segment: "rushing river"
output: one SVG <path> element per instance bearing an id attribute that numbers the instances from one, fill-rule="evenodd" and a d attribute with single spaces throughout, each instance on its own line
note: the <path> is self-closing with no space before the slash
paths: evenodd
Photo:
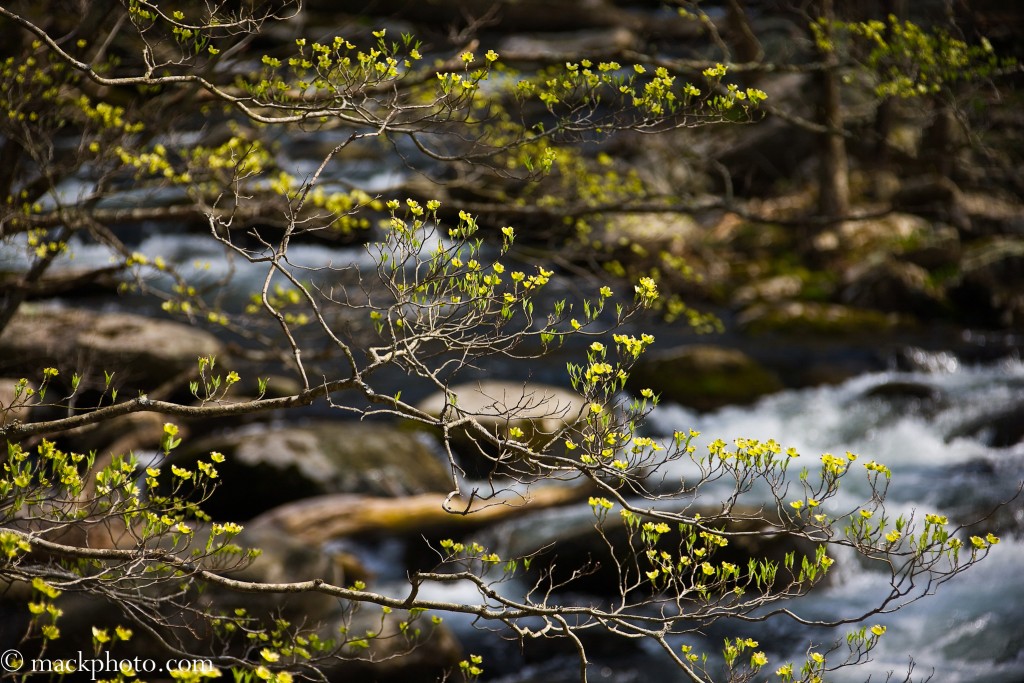
<path id="1" fill-rule="evenodd" d="M 675 405 L 659 406 L 648 425 L 655 434 L 668 435 L 675 429 L 694 427 L 703 433 L 702 439 L 746 437 L 779 439 L 811 459 L 824 452 L 851 452 L 889 465 L 893 473 L 887 504 L 889 512 L 946 513 L 952 525 L 977 520 L 1000 502 L 1012 498 L 1024 476 L 1024 441 L 1006 444 L 1005 439 L 1024 434 L 1024 364 L 1014 359 L 983 367 L 963 367 L 950 354 L 917 354 L 922 371 L 865 374 L 837 386 L 780 392 L 751 407 L 736 407 L 700 415 Z M 1002 539 L 987 559 L 927 597 L 892 614 L 871 616 L 863 625 L 884 624 L 888 629 L 868 663 L 831 673 L 826 680 L 840 682 L 883 681 L 894 671 L 893 681 L 902 681 L 913 658 L 913 681 L 922 681 L 934 672 L 934 683 L 1019 683 L 1024 680 L 1024 548 L 1020 532 L 1024 522 L 1024 506 L 1018 498 L 1004 507 L 986 527 L 996 529 Z M 793 607 L 803 617 L 829 619 L 861 614 L 876 605 L 888 586 L 886 576 L 863 567 L 850 555 L 838 554 L 831 584 L 798 601 Z M 700 645 L 711 654 L 721 650 L 722 637 L 754 637 L 771 659 L 763 679 L 774 680 L 773 670 L 786 661 L 803 662 L 809 643 L 822 650 L 854 628 L 849 626 L 830 632 L 808 631 L 788 620 L 776 619 L 761 624 L 717 624 Z M 577 662 L 567 656 L 523 662 L 515 646 L 490 651 L 494 643 L 473 630 L 468 620 L 448 619 L 470 650 L 486 652 L 493 666 L 510 673 L 499 678 L 504 683 L 560 683 L 578 680 Z M 591 680 L 621 683 L 685 680 L 658 651 L 634 652 L 598 648 L 590 653 L 594 663 Z M 512 523 L 548 529 L 576 522 L 557 518 L 574 512 L 547 511 L 530 521 Z M 473 600 L 474 590 L 446 587 L 432 597 L 454 600 Z M 866 490 L 853 485 L 845 487 L 834 508 L 862 500 Z M 401 577 L 395 576 L 394 591 L 401 593 Z"/>
<path id="2" fill-rule="evenodd" d="M 961 365 L 952 355 L 918 353 L 919 371 L 864 374 L 838 386 L 784 391 L 751 406 L 700 415 L 674 405 L 659 406 L 648 425 L 654 436 L 670 435 L 674 429 L 696 428 L 708 438 L 774 438 L 812 458 L 823 452 L 851 451 L 886 464 L 894 471 L 888 502 L 890 511 L 939 512 L 956 524 L 976 519 L 1001 501 L 1012 498 L 1024 476 L 1024 364 L 1015 359 L 981 367 Z M 883 623 L 888 629 L 868 664 L 831 675 L 831 681 L 883 681 L 890 670 L 901 681 L 911 656 L 916 664 L 913 680 L 921 680 L 934 669 L 934 681 L 945 683 L 1012 683 L 1024 681 L 1024 571 L 1024 507 L 1019 499 L 1012 502 L 988 525 L 1003 537 L 987 560 L 943 587 L 938 595 L 917 602 L 894 614 L 873 617 L 869 623 Z M 839 555 L 832 584 L 801 600 L 796 607 L 803 615 L 833 618 L 867 611 L 886 587 L 885 578 Z M 226 273 L 220 250 L 206 240 L 192 240 L 155 229 L 141 234 L 138 250 L 185 265 L 198 261 L 196 274 L 211 279 Z M 841 639 L 847 631 L 811 635 L 785 621 L 745 625 L 743 634 L 758 639 L 770 658 L 770 670 L 785 661 L 802 662 L 808 637 Z M 593 680 L 629 681 L 682 679 L 655 653 L 597 656 Z M 528 665 L 515 665 L 514 646 L 491 653 L 512 667 L 502 681 L 555 683 L 579 677 L 573 662 L 557 657 Z M 295 246 L 291 254 L 295 261 L 314 267 L 372 263 L 365 249 Z M 266 271 L 247 266 L 239 268 L 230 297 L 240 304 Z M 77 266 L 107 265 L 110 256 L 103 248 L 81 245 L 74 249 Z M 469 649 L 488 647 L 470 624 L 449 620 Z M 713 653 L 727 634 L 710 633 L 703 646 Z M 851 487 L 838 503 L 858 501 L 865 491 Z M 550 381 L 562 371 L 539 369 L 535 376 Z M 122 299 L 114 307 L 148 308 Z M 455 589 L 445 589 L 445 599 L 461 599 Z M 381 556 L 380 567 L 399 564 Z M 377 550 L 386 554 L 390 547 L 386 542 Z"/>
<path id="3" fill-rule="evenodd" d="M 1006 445 L 999 424 L 1019 437 L 1024 429 L 1024 364 L 1012 359 L 987 367 L 961 367 L 951 356 L 939 355 L 923 359 L 930 371 L 862 375 L 839 386 L 785 392 L 769 397 L 752 408 L 730 408 L 699 416 L 678 407 L 661 407 L 654 416 L 655 430 L 670 431 L 674 426 L 691 424 L 708 436 L 775 438 L 811 457 L 824 452 L 850 451 L 886 464 L 894 471 L 888 499 L 890 511 L 940 512 L 955 523 L 971 521 L 999 502 L 1012 497 L 1024 475 L 1024 441 Z M 915 603 L 894 614 L 874 617 L 867 623 L 883 623 L 888 629 L 869 664 L 832 675 L 834 681 L 884 680 L 887 672 L 905 673 L 910 655 L 916 661 L 915 681 L 934 668 L 936 682 L 963 683 L 1020 682 L 1024 678 L 1024 545 L 1019 535 L 1024 509 L 1018 498 L 1000 513 L 994 526 L 1002 526 L 1002 541 L 985 561 L 940 589 L 939 594 Z M 832 617 L 866 611 L 887 587 L 884 577 L 839 557 L 837 578 L 828 588 L 805 598 L 798 607 L 804 614 Z M 798 633 L 780 622 L 766 624 L 756 636 L 764 643 L 778 642 L 778 636 Z M 889 395 L 879 387 L 913 387 L 915 397 Z M 777 650 L 780 659 L 802 661 L 803 644 L 793 651 Z M 852 503 L 860 492 L 854 488 L 846 493 Z"/>

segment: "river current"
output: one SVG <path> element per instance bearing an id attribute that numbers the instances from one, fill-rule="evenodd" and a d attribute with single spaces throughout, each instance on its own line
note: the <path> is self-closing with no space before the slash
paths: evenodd
<path id="1" fill-rule="evenodd" d="M 1013 496 L 1024 477 L 1024 364 L 1014 358 L 983 366 L 962 365 L 952 354 L 919 352 L 917 370 L 864 374 L 836 386 L 782 391 L 748 407 L 732 407 L 701 415 L 670 403 L 656 408 L 648 425 L 653 436 L 667 436 L 677 429 L 695 428 L 706 438 L 774 438 L 813 459 L 824 452 L 850 452 L 887 464 L 893 472 L 888 501 L 890 511 L 940 512 L 956 523 L 970 522 Z M 901 681 L 911 657 L 915 663 L 914 680 L 922 680 L 934 670 L 934 681 L 946 683 L 1018 683 L 1024 680 L 1024 571 L 1024 506 L 1018 497 L 997 513 L 989 526 L 1003 537 L 986 561 L 943 587 L 939 594 L 914 603 L 897 612 L 873 617 L 869 623 L 885 624 L 887 631 L 869 663 L 830 675 L 830 682 L 883 681 L 890 670 Z M 802 615 L 831 617 L 854 614 L 867 610 L 886 586 L 884 578 L 839 555 L 831 585 L 801 600 L 796 607 Z M 152 232 L 138 243 L 140 251 L 183 264 L 193 263 L 197 274 L 212 279 L 222 267 L 216 246 L 205 252 L 201 241 Z M 757 639 L 770 657 L 770 669 L 786 661 L 802 662 L 807 636 L 791 624 L 775 620 L 744 626 L 744 634 Z M 652 652 L 645 656 L 613 656 L 596 665 L 591 679 L 626 683 L 655 675 L 666 681 L 682 679 Z M 296 246 L 292 260 L 316 267 L 372 263 L 364 249 Z M 502 681 L 555 683 L 578 677 L 574 662 L 556 660 L 525 666 Z M 76 261 L 66 265 L 92 266 L 109 264 L 109 254 L 100 248 L 81 245 L 74 249 Z M 237 273 L 233 288 L 239 302 L 261 273 L 243 266 Z M 469 623 L 448 622 L 470 646 L 481 641 Z M 709 634 L 703 645 L 710 653 L 721 649 L 721 634 Z M 865 493 L 852 486 L 836 503 L 850 503 Z M 438 598 L 459 599 L 457 586 Z M 539 374 L 554 378 L 557 369 Z"/>
<path id="2" fill-rule="evenodd" d="M 677 406 L 660 407 L 653 417 L 655 431 L 669 431 L 673 425 L 689 424 L 711 437 L 777 438 L 812 459 L 823 452 L 850 452 L 887 464 L 894 471 L 887 501 L 890 512 L 946 513 L 953 524 L 973 521 L 1002 501 L 1012 498 L 1024 476 L 1024 442 L 1005 445 L 992 417 L 1012 415 L 1024 420 L 1024 364 L 1015 359 L 983 367 L 963 367 L 951 355 L 939 354 L 924 359 L 922 371 L 879 373 L 859 376 L 840 385 L 784 392 L 769 397 L 752 407 L 726 409 L 699 416 Z M 870 663 L 832 675 L 830 681 L 884 681 L 887 672 L 905 673 L 910 656 L 916 661 L 915 680 L 921 680 L 934 669 L 934 680 L 952 683 L 1017 682 L 1024 680 L 1024 548 L 1020 534 L 1024 508 L 1019 497 L 998 513 L 992 526 L 1001 527 L 1001 542 L 986 560 L 941 588 L 936 596 L 926 598 L 892 614 L 872 617 L 868 624 L 880 623 L 888 627 Z M 836 577 L 827 589 L 813 592 L 797 606 L 802 614 L 829 617 L 854 614 L 870 607 L 888 586 L 882 576 L 839 556 Z M 778 636 L 797 635 L 786 625 L 768 622 L 754 635 L 764 642 L 778 642 Z M 915 399 L 885 394 L 886 387 L 914 387 Z M 837 507 L 857 501 L 858 489 L 848 487 L 840 496 Z M 802 661 L 803 644 L 799 651 L 778 651 L 782 659 Z"/>

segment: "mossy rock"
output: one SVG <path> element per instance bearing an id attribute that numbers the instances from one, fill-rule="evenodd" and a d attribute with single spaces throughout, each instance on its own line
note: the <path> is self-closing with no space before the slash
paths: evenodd
<path id="1" fill-rule="evenodd" d="M 832 337 L 868 336 L 895 331 L 903 326 L 909 326 L 909 321 L 898 314 L 827 303 L 790 301 L 771 304 L 756 304 L 743 311 L 738 318 L 739 328 L 746 334 L 755 335 L 769 333 L 799 337 L 805 336 Z"/>
<path id="2" fill-rule="evenodd" d="M 777 302 L 800 297 L 804 289 L 804 279 L 798 274 L 781 274 L 752 282 L 737 289 L 732 298 L 732 303 L 738 305 L 748 305 L 755 302 Z"/>
<path id="3" fill-rule="evenodd" d="M 763 396 L 780 390 L 783 386 L 779 378 L 747 355 L 737 350 L 709 345 L 690 345 L 668 352 L 644 356 L 633 370 L 627 386 L 636 393 L 645 388 L 650 388 L 664 400 L 671 401 L 700 410 L 706 411 L 733 404 L 748 404 Z"/>
<path id="4" fill-rule="evenodd" d="M 840 246 L 845 253 L 863 253 L 877 251 L 900 251 L 926 242 L 934 231 L 933 222 L 914 214 L 894 212 L 882 217 L 870 220 L 848 221 L 839 224 L 837 233 Z"/>

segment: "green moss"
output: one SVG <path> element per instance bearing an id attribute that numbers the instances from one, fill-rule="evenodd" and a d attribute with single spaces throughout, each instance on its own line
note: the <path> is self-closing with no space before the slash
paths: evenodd
<path id="1" fill-rule="evenodd" d="M 662 399 L 675 402 L 701 410 L 709 410 L 732 404 L 748 404 L 767 394 L 777 392 L 783 385 L 777 376 L 740 351 L 711 346 L 695 345 L 683 348 L 671 353 L 645 359 L 634 371 L 630 379 L 630 386 L 635 390 L 650 388 L 661 395 Z"/>
<path id="2" fill-rule="evenodd" d="M 747 334 L 777 333 L 791 335 L 840 336 L 871 334 L 890 331 L 903 323 L 903 319 L 898 316 L 873 310 L 855 308 L 834 304 L 808 302 L 804 303 L 792 302 L 779 305 L 757 304 L 746 310 L 740 317 L 740 326 Z"/>

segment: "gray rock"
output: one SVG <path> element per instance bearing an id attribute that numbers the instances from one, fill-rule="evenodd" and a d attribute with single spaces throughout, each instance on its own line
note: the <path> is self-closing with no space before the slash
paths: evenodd
<path id="1" fill-rule="evenodd" d="M 486 380 L 476 383 L 454 386 L 449 389 L 457 398 L 455 405 L 448 405 L 448 410 L 459 416 L 471 416 L 489 430 L 517 426 L 530 429 L 540 435 L 550 434 L 575 421 L 582 407 L 582 400 L 576 393 L 557 387 L 537 384 L 495 380 Z M 434 416 L 439 416 L 446 405 L 446 395 L 437 392 L 420 403 L 417 409 Z"/>
<path id="2" fill-rule="evenodd" d="M 754 282 L 737 289 L 732 299 L 735 304 L 743 306 L 756 302 L 778 302 L 798 297 L 803 290 L 803 281 L 798 275 L 777 275 L 772 277 Z"/>
<path id="3" fill-rule="evenodd" d="M 887 312 L 904 313 L 925 319 L 941 314 L 944 309 L 942 294 L 931 282 L 929 274 L 923 267 L 889 258 L 857 265 L 845 273 L 843 286 L 840 292 L 841 302 L 854 306 Z"/>
<path id="4" fill-rule="evenodd" d="M 619 514 L 609 514 L 598 529 L 591 509 L 581 506 L 571 513 L 563 508 L 554 513 L 542 512 L 495 526 L 479 535 L 485 546 L 494 549 L 503 559 L 536 556 L 530 565 L 530 576 L 539 577 L 552 567 L 555 581 L 566 581 L 560 590 L 585 592 L 607 597 L 618 596 L 623 578 L 620 573 L 626 572 L 626 585 L 632 585 L 640 577 L 630 556 L 636 554 L 641 566 L 647 566 L 639 532 L 634 530 L 632 537 Z M 763 509 L 734 509 L 735 520 L 709 523 L 713 527 L 724 526 L 727 532 L 743 534 L 731 538 L 726 546 L 713 552 L 713 562 L 731 562 L 745 569 L 750 559 L 767 559 L 781 564 L 788 551 L 796 554 L 795 568 L 799 571 L 801 556 L 814 557 L 815 544 L 790 533 L 751 533 L 760 530 L 768 531 L 777 526 L 766 519 Z M 663 536 L 656 547 L 678 556 L 680 538 L 675 524 L 674 529 Z M 765 588 L 781 587 L 792 577 L 781 567 L 774 584 Z M 713 518 L 720 510 L 700 509 L 705 519 Z M 611 559 L 605 538 L 615 547 L 617 560 Z M 640 590 L 650 591 L 650 584 L 644 583 Z"/>
<path id="5" fill-rule="evenodd" d="M 217 519 L 246 520 L 281 504 L 313 496 L 336 493 L 355 493 L 397 497 L 430 492 L 445 493 L 451 489 L 450 472 L 431 447 L 425 435 L 397 429 L 392 425 L 348 422 L 323 422 L 300 427 L 267 428 L 261 427 L 219 435 L 188 444 L 175 454 L 173 461 L 180 465 L 207 458 L 210 451 L 220 451 L 227 459 L 217 467 L 222 482 L 203 507 Z"/>
<path id="6" fill-rule="evenodd" d="M 971 323 L 1024 329 L 1024 239 L 1003 237 L 986 240 L 973 246 L 964 254 L 959 278 L 949 287 L 948 294 L 952 302 L 959 307 L 964 318 Z"/>
<path id="7" fill-rule="evenodd" d="M 32 407 L 37 402 L 37 398 L 26 395 L 30 388 L 33 392 L 39 387 L 34 383 L 29 383 L 19 392 L 15 388 L 21 378 L 7 377 L 0 377 L 0 427 L 17 422 L 25 422 L 31 413 Z"/>
<path id="8" fill-rule="evenodd" d="M 874 387 L 864 393 L 865 398 L 877 398 L 889 401 L 903 401 L 907 400 L 916 401 L 936 401 L 943 398 L 943 393 L 936 387 L 923 383 L 911 381 L 890 381 Z"/>
<path id="9" fill-rule="evenodd" d="M 958 231 L 952 226 L 940 223 L 930 224 L 928 231 L 917 233 L 902 245 L 901 259 L 913 263 L 929 270 L 935 270 L 955 267 L 959 263 L 963 250 Z"/>
<path id="10" fill-rule="evenodd" d="M 960 189 L 950 179 L 939 176 L 927 176 L 913 179 L 905 183 L 892 199 L 893 206 L 896 210 L 915 214 L 950 224 L 965 234 L 971 232 L 971 220 L 964 206 L 963 199 Z"/>
<path id="11" fill-rule="evenodd" d="M 454 405 L 447 404 L 445 395 L 439 392 L 427 398 L 417 406 L 423 412 L 436 417 L 444 412 L 452 418 L 471 417 L 488 432 L 504 439 L 513 428 L 521 429 L 524 435 L 518 439 L 536 447 L 541 446 L 567 425 L 574 423 L 583 409 L 583 399 L 576 393 L 557 387 L 538 384 L 491 380 L 449 388 L 458 397 Z M 450 432 L 451 442 L 462 465 L 473 476 L 485 476 L 492 471 L 499 456 L 493 449 L 470 430 L 457 429 Z"/>
<path id="12" fill-rule="evenodd" d="M 196 359 L 200 356 L 215 356 L 224 354 L 224 347 L 212 334 L 177 322 L 121 313 L 99 313 L 85 310 L 23 305 L 0 335 L 0 371 L 34 374 L 47 366 L 57 367 L 65 378 L 74 372 L 87 373 L 102 380 L 103 372 L 114 372 L 116 383 L 124 387 L 145 392 L 196 368 Z"/>
<path id="13" fill-rule="evenodd" d="M 993 448 L 1008 448 L 1024 441 L 1024 402 L 1016 402 L 987 411 L 967 420 L 950 431 L 945 437 L 946 443 L 958 438 L 970 437 L 977 440 Z"/>
<path id="14" fill-rule="evenodd" d="M 862 251 L 875 249 L 890 250 L 915 240 L 921 240 L 923 236 L 931 233 L 932 223 L 925 218 L 907 213 L 894 212 L 882 217 L 868 220 L 844 221 L 838 227 L 839 246 L 845 251 Z"/>
<path id="15" fill-rule="evenodd" d="M 979 236 L 1004 235 L 1011 235 L 1024 238 L 1024 208 L 1019 200 L 1006 198 L 988 188 L 983 192 L 963 192 L 963 204 L 970 218 L 973 235 Z"/>
<path id="16" fill-rule="evenodd" d="M 593 55 L 604 55 L 616 50 L 633 49 L 639 40 L 629 29 L 621 27 L 605 29 L 596 29 L 578 32 L 535 34 L 522 34 L 510 36 L 499 43 L 497 50 L 502 57 L 511 61 L 540 59 L 570 55 L 577 59 Z"/>
<path id="17" fill-rule="evenodd" d="M 314 0 L 303 7 L 315 13 L 327 12 L 335 22 L 339 12 L 348 12 L 365 18 L 368 14 L 375 23 L 380 23 L 378 17 L 400 16 L 404 21 L 425 22 L 438 27 L 461 25 L 471 18 L 485 18 L 492 21 L 484 25 L 491 29 L 495 24 L 504 32 L 520 30 L 544 30 L 549 31 L 614 26 L 628 22 L 630 15 L 618 9 L 606 0 L 427 0 L 419 2 L 404 0 L 376 0 L 371 4 L 346 0 Z"/>
<path id="18" fill-rule="evenodd" d="M 662 251 L 676 256 L 685 253 L 687 245 L 699 239 L 701 235 L 701 228 L 692 217 L 686 214 L 670 212 L 647 212 L 631 214 L 611 214 L 603 220 L 601 241 L 605 246 L 614 250 L 617 256 L 627 257 L 632 252 L 633 258 L 646 256 L 657 257 Z"/>

